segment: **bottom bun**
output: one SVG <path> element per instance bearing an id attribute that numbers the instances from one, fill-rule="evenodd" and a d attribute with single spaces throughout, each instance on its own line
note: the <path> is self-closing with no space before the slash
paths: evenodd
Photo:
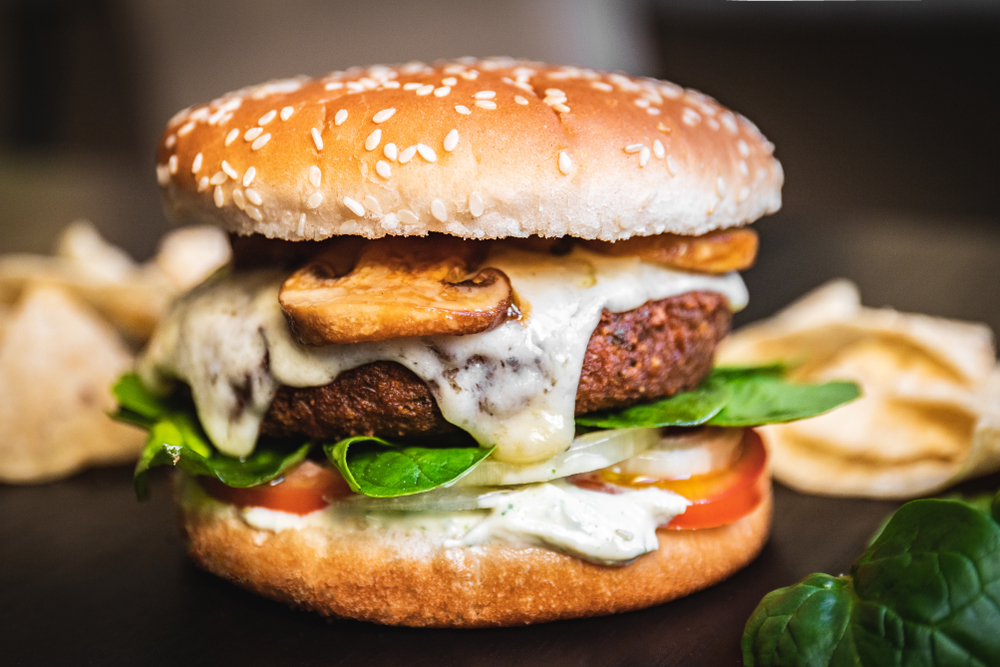
<path id="1" fill-rule="evenodd" d="M 752 561 L 765 544 L 770 530 L 773 500 L 769 481 L 762 503 L 751 514 L 728 526 L 701 530 L 658 530 L 659 549 L 623 566 L 597 565 L 544 548 L 496 543 L 467 547 L 444 546 L 443 539 L 421 532 L 400 533 L 369 529 L 333 533 L 316 527 L 286 529 L 278 532 L 255 529 L 244 522 L 235 507 L 206 499 L 196 483 L 178 484 L 182 530 L 189 554 L 200 567 L 266 597 L 325 615 L 393 625 L 447 628 L 467 628 L 511 626 L 609 614 L 645 608 L 678 598 L 722 581 Z"/>

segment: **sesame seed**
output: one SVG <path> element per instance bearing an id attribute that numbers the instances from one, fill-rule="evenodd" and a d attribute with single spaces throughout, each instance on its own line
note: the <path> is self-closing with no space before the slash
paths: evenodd
<path id="1" fill-rule="evenodd" d="M 710 117 L 707 122 L 711 129 L 716 131 L 720 129 L 720 123 L 714 118 Z"/>
<path id="2" fill-rule="evenodd" d="M 256 221 L 261 222 L 263 218 L 261 211 L 255 206 L 247 205 L 245 209 L 246 214 Z"/>
<path id="3" fill-rule="evenodd" d="M 636 143 L 634 144 L 630 144 L 624 147 L 624 152 L 631 154 L 639 152 L 643 147 L 643 143 Z"/>
<path id="4" fill-rule="evenodd" d="M 561 113 L 569 113 L 570 111 L 569 107 L 562 103 L 556 103 L 552 105 L 553 109 Z"/>
<path id="5" fill-rule="evenodd" d="M 403 85 L 403 90 L 409 91 L 414 90 L 421 88 L 423 84 L 416 82 L 409 82 Z"/>
<path id="6" fill-rule="evenodd" d="M 756 172 L 756 180 L 760 180 L 764 179 L 767 175 L 767 170 L 763 167 L 759 167 Z"/>
<path id="7" fill-rule="evenodd" d="M 262 203 L 262 198 L 256 190 L 251 188 L 246 188 L 245 193 L 246 199 L 255 205 L 260 206 Z"/>
<path id="8" fill-rule="evenodd" d="M 746 141 L 740 138 L 737 143 L 737 148 L 740 155 L 745 158 L 749 157 L 750 152 L 749 147 Z"/>
<path id="9" fill-rule="evenodd" d="M 188 134 L 194 129 L 195 125 L 195 121 L 190 121 L 177 130 L 177 136 L 182 137 Z"/>
<path id="10" fill-rule="evenodd" d="M 365 85 L 357 81 L 351 81 L 346 83 L 346 86 L 349 92 L 357 93 L 365 90 Z"/>
<path id="11" fill-rule="evenodd" d="M 496 95 L 495 91 L 486 90 L 477 92 L 473 95 L 474 99 L 479 100 L 488 100 L 495 99 Z"/>
<path id="12" fill-rule="evenodd" d="M 382 177 L 387 179 L 391 178 L 391 168 L 389 164 L 383 160 L 379 160 L 375 166 L 376 173 Z"/>
<path id="13" fill-rule="evenodd" d="M 221 168 L 225 173 L 227 175 L 235 180 L 239 178 L 238 172 L 224 159 L 221 164 Z"/>
<path id="14" fill-rule="evenodd" d="M 555 88 L 550 88 L 545 90 L 546 96 L 556 96 L 565 97 L 565 93 L 561 89 Z"/>
<path id="15" fill-rule="evenodd" d="M 355 200 L 349 197 L 344 197 L 343 200 L 344 205 L 352 211 L 355 215 L 360 216 L 364 216 L 365 211 L 363 206 Z"/>
<path id="16" fill-rule="evenodd" d="M 260 136 L 263 132 L 263 128 L 259 127 L 255 127 L 248 129 L 244 135 L 244 141 L 250 142 L 254 140 Z"/>
<path id="17" fill-rule="evenodd" d="M 323 193 L 319 191 L 316 191 L 311 194 L 306 203 L 306 207 L 310 209 L 315 209 L 319 207 L 322 203 L 324 198 Z"/>
<path id="18" fill-rule="evenodd" d="M 281 109 L 280 113 L 280 117 L 282 121 L 287 121 L 291 116 L 294 112 L 294 108 L 290 106 L 286 106 Z"/>
<path id="19" fill-rule="evenodd" d="M 530 102 L 525 98 L 522 96 L 518 95 L 514 98 L 517 104 L 522 105 L 526 105 Z"/>
<path id="20" fill-rule="evenodd" d="M 197 173 L 201 169 L 203 161 L 203 155 L 200 151 L 195 157 L 193 161 L 191 170 L 193 174 Z"/>
<path id="21" fill-rule="evenodd" d="M 572 160 L 567 152 L 564 150 L 559 152 L 558 159 L 558 165 L 561 172 L 565 175 L 570 174 L 573 170 L 573 165 Z"/>
<path id="22" fill-rule="evenodd" d="M 723 177 L 717 177 L 716 189 L 719 196 L 723 198 L 726 196 L 726 183 Z"/>
<path id="23" fill-rule="evenodd" d="M 439 222 L 447 222 L 447 210 L 445 204 L 439 199 L 433 199 L 431 206 L 431 213 Z"/>
<path id="24" fill-rule="evenodd" d="M 243 187 L 249 187 L 254 180 L 256 175 L 256 170 L 254 166 L 249 166 L 244 174 L 242 181 Z"/>
<path id="25" fill-rule="evenodd" d="M 380 143 L 382 135 L 381 129 L 376 129 L 370 133 L 365 142 L 365 146 L 366 150 L 371 151 L 375 149 Z"/>
<path id="26" fill-rule="evenodd" d="M 237 128 L 233 128 L 227 135 L 225 140 L 224 145 L 228 147 L 239 135 L 239 131 Z"/>
<path id="27" fill-rule="evenodd" d="M 216 185 L 214 192 L 214 202 L 217 208 L 221 208 L 225 202 L 225 197 L 224 192 L 221 187 L 221 185 Z"/>
<path id="28" fill-rule="evenodd" d="M 345 109 L 341 109 L 336 112 L 334 120 L 335 120 L 335 125 L 338 126 L 342 125 L 348 118 L 348 111 Z"/>
<path id="29" fill-rule="evenodd" d="M 389 142 L 384 147 L 383 152 L 386 158 L 392 161 L 396 160 L 398 156 L 398 149 L 395 143 Z"/>
<path id="30" fill-rule="evenodd" d="M 479 74 L 477 70 L 470 70 L 459 73 L 463 79 L 469 80 L 473 80 L 477 79 Z"/>
<path id="31" fill-rule="evenodd" d="M 364 206 L 369 210 L 375 214 L 381 216 L 382 212 L 380 205 L 378 201 L 374 196 L 369 195 L 364 198 Z"/>
<path id="32" fill-rule="evenodd" d="M 730 133 L 735 134 L 738 132 L 738 127 L 734 115 L 728 111 L 723 113 L 720 117 L 722 124 Z"/>
<path id="33" fill-rule="evenodd" d="M 457 147 L 459 140 L 459 135 L 457 129 L 451 129 L 446 136 L 443 143 L 444 150 L 447 152 L 451 152 Z"/>
<path id="34" fill-rule="evenodd" d="M 168 162 L 168 170 L 170 174 L 176 174 L 178 170 L 178 159 L 175 153 L 169 157 Z"/>
<path id="35" fill-rule="evenodd" d="M 639 165 L 641 168 L 646 166 L 650 158 L 651 154 L 649 148 L 643 146 L 639 153 Z"/>
<path id="36" fill-rule="evenodd" d="M 455 110 L 459 113 L 465 115 L 471 115 L 471 110 L 467 107 L 463 105 L 456 105 Z"/>
<path id="37" fill-rule="evenodd" d="M 254 151 L 258 150 L 268 143 L 271 137 L 271 133 L 268 133 L 258 138 L 252 143 L 251 147 Z"/>
<path id="38" fill-rule="evenodd" d="M 401 164 L 405 164 L 409 162 L 414 156 L 416 154 L 417 148 L 416 146 L 410 146 L 402 151 L 399 155 L 399 160 L 398 160 Z"/>
<path id="39" fill-rule="evenodd" d="M 457 85 L 457 79 L 454 77 L 448 77 L 442 80 L 442 84 L 446 86 L 453 86 Z"/>
<path id="40" fill-rule="evenodd" d="M 338 90 L 343 88 L 344 84 L 341 82 L 332 82 L 325 84 L 324 89 L 327 91 Z"/>
<path id="41" fill-rule="evenodd" d="M 544 104 L 551 105 L 559 103 L 564 103 L 568 100 L 563 94 L 558 96 L 548 96 L 543 99 Z"/>
<path id="42" fill-rule="evenodd" d="M 435 89 L 434 91 L 434 95 L 439 98 L 448 95 L 451 91 L 451 87 L 447 86 L 443 86 Z"/>
<path id="43" fill-rule="evenodd" d="M 469 197 L 469 210 L 473 217 L 478 217 L 482 215 L 484 211 L 484 203 L 481 197 L 478 193 L 474 192 Z"/>
<path id="44" fill-rule="evenodd" d="M 160 186 L 166 186 L 170 181 L 170 177 L 169 168 L 165 165 L 157 165 L 156 170 L 157 180 Z"/>
<path id="45" fill-rule="evenodd" d="M 425 96 L 430 94 L 434 91 L 435 87 L 431 84 L 426 84 L 416 89 L 415 93 L 419 96 Z"/>
<path id="46" fill-rule="evenodd" d="M 434 150 L 430 147 L 421 143 L 416 144 L 416 149 L 423 159 L 430 163 L 436 162 L 437 156 Z"/>
<path id="47" fill-rule="evenodd" d="M 658 122 L 657 129 L 662 132 L 665 133 L 669 134 L 671 132 L 671 128 L 662 122 Z"/>
<path id="48" fill-rule="evenodd" d="M 400 88 L 400 82 L 391 80 L 389 81 L 385 81 L 382 85 L 383 88 L 388 89 L 396 89 Z"/>
<path id="49" fill-rule="evenodd" d="M 322 179 L 322 173 L 320 169 L 317 165 L 312 165 L 309 169 L 308 177 L 311 184 L 316 188 L 320 187 Z"/>
<path id="50" fill-rule="evenodd" d="M 746 176 L 749 176 L 749 171 L 748 166 L 745 160 L 741 160 L 738 165 L 740 173 Z"/>
<path id="51" fill-rule="evenodd" d="M 678 174 L 678 166 L 674 157 L 671 155 L 666 157 L 667 163 L 667 167 L 668 171 L 672 176 Z"/>
<path id="52" fill-rule="evenodd" d="M 277 110 L 272 110 L 268 112 L 258 120 L 258 124 L 262 126 L 267 124 L 273 120 L 277 115 Z"/>
<path id="53" fill-rule="evenodd" d="M 400 222 L 406 225 L 411 225 L 415 224 L 419 222 L 419 219 L 417 215 L 411 211 L 407 209 L 403 209 L 398 212 L 397 216 Z"/>
<path id="54" fill-rule="evenodd" d="M 590 84 L 594 88 L 605 92 L 609 92 L 613 90 L 613 86 L 607 83 L 599 81 L 595 81 Z"/>
<path id="55" fill-rule="evenodd" d="M 497 108 L 497 106 L 495 102 L 488 100 L 477 100 L 474 104 L 478 107 L 486 109 L 493 110 Z"/>
<path id="56" fill-rule="evenodd" d="M 750 188 L 747 186 L 743 186 L 740 190 L 738 194 L 738 202 L 741 203 L 746 200 L 749 196 L 750 192 Z"/>
<path id="57" fill-rule="evenodd" d="M 233 190 L 232 195 L 234 203 L 239 210 L 244 210 L 246 205 L 246 199 L 242 191 L 237 188 Z"/>
<path id="58" fill-rule="evenodd" d="M 210 182 L 213 185 L 220 185 L 226 181 L 228 177 L 226 173 L 222 171 L 218 171 L 211 177 Z"/>
<path id="59" fill-rule="evenodd" d="M 170 149 L 173 148 L 176 143 L 176 136 L 172 134 L 166 138 L 165 143 L 166 148 Z"/>
<path id="60" fill-rule="evenodd" d="M 324 145 L 320 132 L 318 128 L 312 128 L 311 131 L 312 138 L 317 149 L 318 150 L 322 150 Z"/>
<path id="61" fill-rule="evenodd" d="M 199 193 L 205 191 L 209 186 L 209 178 L 206 176 L 202 176 L 199 181 L 197 190 Z"/>
<path id="62" fill-rule="evenodd" d="M 395 114 L 396 110 L 395 108 L 388 108 L 380 111 L 375 114 L 372 119 L 377 124 L 384 122 L 388 120 Z"/>
<path id="63" fill-rule="evenodd" d="M 643 98 L 638 98 L 634 100 L 634 104 L 642 108 L 646 108 L 650 106 L 650 100 Z"/>
<path id="64" fill-rule="evenodd" d="M 653 143 L 653 152 L 656 158 L 661 159 L 665 158 L 665 148 L 662 142 L 657 138 Z"/>
<path id="65" fill-rule="evenodd" d="M 694 110 L 688 107 L 685 107 L 682 114 L 682 120 L 686 125 L 693 126 L 698 124 L 701 120 L 701 115 Z"/>

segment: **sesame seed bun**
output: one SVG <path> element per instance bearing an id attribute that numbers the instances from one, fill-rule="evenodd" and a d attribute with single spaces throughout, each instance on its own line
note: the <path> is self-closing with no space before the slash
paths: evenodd
<path id="1" fill-rule="evenodd" d="M 256 85 L 180 112 L 170 121 L 157 150 L 157 176 L 169 207 L 176 215 L 189 213 L 234 232 L 292 240 L 319 239 L 348 234 L 371 238 L 439 232 L 464 238 L 551 237 L 570 236 L 611 241 L 666 232 L 689 235 L 745 224 L 780 208 L 781 166 L 772 155 L 773 148 L 752 123 L 702 94 L 670 83 L 590 70 L 502 59 L 352 69 L 315 79 L 301 78 Z"/>
<path id="2" fill-rule="evenodd" d="M 597 565 L 544 548 L 495 543 L 472 547 L 444 546 L 441 538 L 418 531 L 403 533 L 374 529 L 332 534 L 320 528 L 286 529 L 276 533 L 254 529 L 241 520 L 235 507 L 207 499 L 194 482 L 178 484 L 182 530 L 189 554 L 198 566 L 268 598 L 325 615 L 394 625 L 459 628 L 510 626 L 639 610 L 680 597 L 723 581 L 754 559 L 763 547 L 770 530 L 773 503 L 770 481 L 767 477 L 762 503 L 750 514 L 728 526 L 699 530 L 658 530 L 659 548 L 622 567 Z"/>

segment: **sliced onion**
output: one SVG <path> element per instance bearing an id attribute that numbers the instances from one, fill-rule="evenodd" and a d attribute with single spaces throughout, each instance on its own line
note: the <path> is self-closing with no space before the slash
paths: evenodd
<path id="1" fill-rule="evenodd" d="M 435 489 L 427 492 L 391 498 L 374 498 L 358 495 L 339 503 L 339 508 L 369 512 L 398 512 L 428 511 L 449 512 L 479 509 L 478 501 L 481 496 L 496 489 L 489 489 L 466 487 L 461 488 L 452 487 Z"/>
<path id="2" fill-rule="evenodd" d="M 660 438 L 660 429 L 645 428 L 641 429 L 619 429 L 593 432 L 574 439 L 568 450 L 543 462 L 528 464 L 512 464 L 487 459 L 454 485 L 458 487 L 482 487 L 515 485 L 542 482 L 604 468 L 637 455 L 654 446 Z"/>
<path id="3" fill-rule="evenodd" d="M 740 452 L 739 445 L 742 440 L 743 428 L 702 427 L 695 429 L 688 429 L 660 437 L 654 446 L 616 465 L 614 470 L 623 474 L 638 475 L 661 479 L 685 479 L 695 475 L 705 474 L 728 468 L 734 463 Z"/>

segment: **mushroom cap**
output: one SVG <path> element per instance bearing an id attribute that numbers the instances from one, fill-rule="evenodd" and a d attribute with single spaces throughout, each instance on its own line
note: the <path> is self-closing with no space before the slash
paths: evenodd
<path id="1" fill-rule="evenodd" d="M 668 82 L 585 69 L 500 58 L 357 68 L 313 79 L 303 77 L 252 86 L 179 112 L 169 123 L 157 150 L 157 176 L 170 212 L 193 215 L 232 232 L 292 240 L 319 240 L 342 234 L 371 238 L 442 233 L 462 238 L 573 237 L 610 241 L 664 233 L 695 235 L 748 223 L 779 208 L 783 172 L 770 143 L 751 122 L 701 93 Z"/>

